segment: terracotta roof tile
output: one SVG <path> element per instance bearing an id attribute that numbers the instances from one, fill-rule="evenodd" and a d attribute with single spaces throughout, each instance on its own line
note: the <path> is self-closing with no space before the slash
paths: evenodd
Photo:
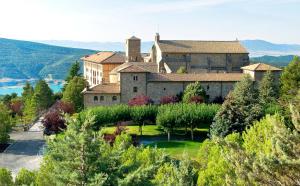
<path id="1" fill-rule="evenodd" d="M 112 74 L 120 72 L 147 72 L 156 73 L 157 71 L 157 64 L 155 63 L 136 62 L 135 62 L 127 62 L 117 67 L 110 72 Z"/>
<path id="2" fill-rule="evenodd" d="M 150 73 L 149 81 L 159 81 L 166 82 L 170 81 L 179 82 L 192 82 L 196 81 L 203 82 L 216 82 L 220 81 L 227 82 L 236 82 L 241 80 L 244 74 L 242 73 L 211 73 L 191 74 L 178 74 L 172 73 L 166 74 L 152 73 L 151 75 Z"/>
<path id="3" fill-rule="evenodd" d="M 115 63 L 120 64 L 125 62 L 125 58 L 124 54 L 115 52 L 98 52 L 98 53 L 86 56 L 82 58 L 81 59 L 85 61 L 88 61 L 97 63 L 102 64 L 111 63 Z"/>
<path id="4" fill-rule="evenodd" d="M 92 87 L 88 90 L 85 89 L 83 92 L 85 94 L 94 93 L 111 94 L 120 94 L 120 85 L 115 83 L 110 83 L 106 84 L 100 84 Z"/>
<path id="5" fill-rule="evenodd" d="M 241 45 L 239 41 L 204 41 L 184 40 L 159 40 L 158 44 L 162 52 L 171 53 L 248 53 L 248 51 Z"/>
<path id="6" fill-rule="evenodd" d="M 262 63 L 258 63 L 250 65 L 246 66 L 240 68 L 244 70 L 259 71 L 269 71 L 267 70 L 274 71 L 281 71 L 282 69 L 266 64 Z"/>

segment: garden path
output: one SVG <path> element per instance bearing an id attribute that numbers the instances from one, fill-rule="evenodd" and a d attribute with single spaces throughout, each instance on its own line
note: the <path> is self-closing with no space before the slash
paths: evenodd
<path id="1" fill-rule="evenodd" d="M 35 170 L 39 168 L 42 157 L 43 148 L 45 143 L 43 136 L 43 130 L 41 121 L 41 117 L 38 121 L 33 124 L 31 128 L 27 131 L 15 131 L 10 134 L 10 138 L 13 140 L 13 144 L 12 144 L 2 153 L 0 153 L 0 167 L 4 167 L 10 169 L 14 177 L 22 167 L 31 170 Z"/>

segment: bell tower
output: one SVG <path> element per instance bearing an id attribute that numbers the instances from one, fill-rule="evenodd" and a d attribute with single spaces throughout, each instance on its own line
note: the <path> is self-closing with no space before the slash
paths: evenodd
<path id="1" fill-rule="evenodd" d="M 132 37 L 126 40 L 126 62 L 140 62 L 142 61 L 141 56 L 141 40 L 138 38 L 134 36 L 132 36 Z"/>

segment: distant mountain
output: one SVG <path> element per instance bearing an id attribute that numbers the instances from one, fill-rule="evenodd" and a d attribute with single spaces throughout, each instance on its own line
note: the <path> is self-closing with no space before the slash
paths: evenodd
<path id="1" fill-rule="evenodd" d="M 40 40 L 36 42 L 38 42 L 47 44 L 52 45 L 67 47 L 79 48 L 96 50 L 101 51 L 124 51 L 125 49 L 125 43 L 123 42 L 82 42 L 78 41 L 62 40 Z M 141 52 L 146 53 L 148 53 L 150 50 L 153 44 L 154 43 L 150 41 L 149 41 L 142 42 L 141 51 Z"/>
<path id="2" fill-rule="evenodd" d="M 246 47 L 250 54 L 250 56 L 256 57 L 261 56 L 267 55 L 271 56 L 290 55 L 300 55 L 300 45 L 294 44 L 277 44 L 269 42 L 262 40 L 242 40 L 241 43 Z"/>
<path id="3" fill-rule="evenodd" d="M 300 55 L 300 45 L 292 44 L 277 44 L 269 42 L 262 40 L 241 40 L 241 42 L 247 49 L 250 53 L 250 57 L 255 57 L 267 55 L 273 56 L 288 55 Z M 125 47 L 123 42 L 82 42 L 78 41 L 58 40 L 46 40 L 42 41 L 37 41 L 42 43 L 60 46 L 78 48 L 82 48 L 96 50 L 105 51 L 124 51 Z M 153 42 L 149 41 L 144 41 L 146 42 L 142 42 L 141 52 L 149 52 L 153 44 Z"/>
<path id="4" fill-rule="evenodd" d="M 80 59 L 83 55 L 91 54 L 95 52 L 94 50 L 61 47 L 48 45 L 34 42 L 16 40 L 0 38 L 0 78 L 4 78 L 4 77 L 17 79 L 38 78 L 43 78 L 51 74 L 56 79 L 64 79 L 71 64 Z"/>
<path id="5" fill-rule="evenodd" d="M 269 56 L 265 55 L 267 56 L 255 57 L 253 57 L 249 60 L 251 60 L 251 63 L 256 63 L 260 62 L 268 64 L 279 67 L 284 67 L 286 66 L 293 60 L 294 56 L 295 55 L 279 56 Z"/>

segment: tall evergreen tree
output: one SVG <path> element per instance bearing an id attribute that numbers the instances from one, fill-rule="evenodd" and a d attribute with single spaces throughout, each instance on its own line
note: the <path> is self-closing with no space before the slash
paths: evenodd
<path id="1" fill-rule="evenodd" d="M 26 82 L 26 83 L 24 87 L 23 88 L 22 96 L 23 100 L 24 101 L 29 98 L 34 94 L 34 90 L 30 83 L 27 81 Z"/>
<path id="2" fill-rule="evenodd" d="M 81 77 L 75 76 L 68 84 L 63 94 L 63 100 L 72 104 L 73 104 L 76 110 L 77 111 L 81 111 L 79 110 L 83 109 L 83 96 L 81 92 L 82 92 L 86 85 L 86 81 Z"/>
<path id="3" fill-rule="evenodd" d="M 7 108 L 4 104 L 0 103 L 0 144 L 3 144 L 7 143 L 10 137 L 9 134 L 11 128 L 12 120 L 12 119 L 9 112 Z"/>
<path id="4" fill-rule="evenodd" d="M 76 76 L 80 77 L 81 76 L 83 75 L 80 72 L 80 64 L 77 60 L 75 63 L 73 63 L 69 70 L 67 77 L 66 76 L 64 87 L 63 86 L 62 91 L 65 91 L 66 87 L 71 80 Z"/>
<path id="5" fill-rule="evenodd" d="M 34 90 L 34 94 L 36 98 L 37 102 L 37 106 L 39 110 L 43 110 L 49 108 L 53 103 L 53 93 L 52 91 L 46 82 L 47 81 L 41 80 L 39 80 L 36 85 Z"/>
<path id="6" fill-rule="evenodd" d="M 100 182 L 99 174 L 101 174 L 101 169 L 105 162 L 100 162 L 99 159 L 101 159 L 101 144 L 103 144 L 101 137 L 95 137 L 95 132 L 91 129 L 94 122 L 94 116 L 88 115 L 84 118 L 73 120 L 69 120 L 68 128 L 64 135 L 65 136 L 58 137 L 54 140 L 48 143 L 48 153 L 45 158 L 45 162 L 51 166 L 50 168 L 52 169 L 45 178 L 41 178 L 41 181 L 50 177 L 55 184 L 62 185 L 86 185 L 90 184 L 96 180 Z"/>
<path id="7" fill-rule="evenodd" d="M 25 124 L 28 124 L 32 122 L 36 117 L 38 113 L 38 109 L 37 102 L 38 100 L 36 94 L 35 94 L 29 98 L 25 100 L 24 107 L 24 112 L 23 110 L 24 115 L 23 119 L 24 119 Z"/>
<path id="8" fill-rule="evenodd" d="M 271 71 L 267 71 L 264 75 L 263 78 L 259 84 L 259 100 L 263 105 L 274 102 L 278 98 L 279 94 L 278 85 L 275 81 L 274 75 L 273 75 Z"/>
<path id="9" fill-rule="evenodd" d="M 240 82 L 236 83 L 234 90 L 230 93 L 219 111 L 216 115 L 214 120 L 215 120 L 211 126 L 210 131 L 211 136 L 221 136 L 223 137 L 233 132 L 242 132 L 246 127 L 251 125 L 253 121 L 254 121 L 260 118 L 262 109 L 259 103 L 258 98 L 257 91 L 253 83 L 252 79 L 249 75 L 245 75 L 243 79 Z"/>
<path id="10" fill-rule="evenodd" d="M 298 56 L 296 57 L 294 57 L 293 61 L 286 67 L 285 68 L 281 76 L 281 97 L 284 101 L 289 102 L 297 93 L 300 88 L 300 60 Z"/>

